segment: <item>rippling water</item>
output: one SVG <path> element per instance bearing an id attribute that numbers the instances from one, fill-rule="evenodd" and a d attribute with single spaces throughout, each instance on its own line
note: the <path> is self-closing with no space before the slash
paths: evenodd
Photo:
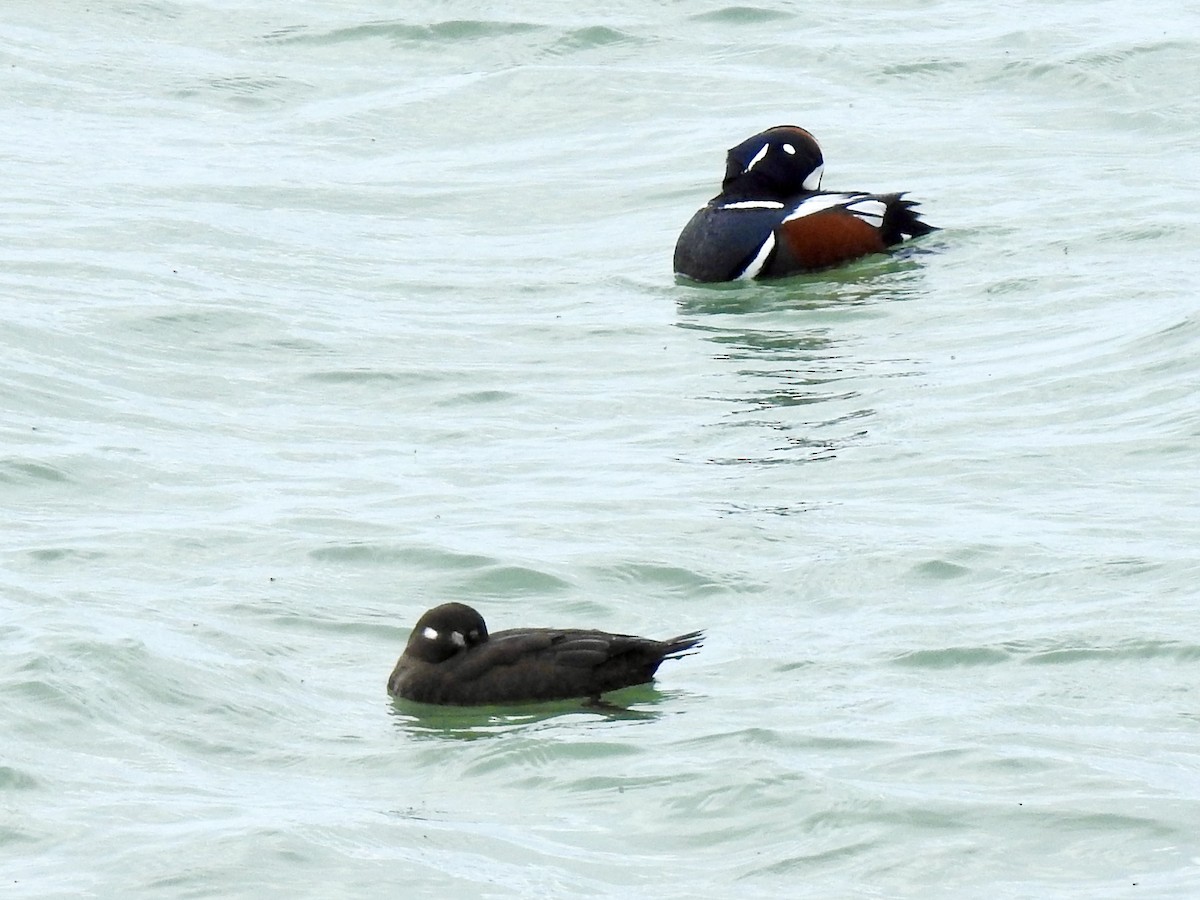
<path id="1" fill-rule="evenodd" d="M 1197 635 L 1200 324 L 1196 299 L 1199 16 L 1168 3 L 836 3 L 798 12 L 785 4 L 521 4 L 207 3 L 8 3 L 1 18 L 0 240 L 3 551 L 0 884 L 6 896 L 1193 897 L 1200 883 L 1200 640 Z M 763 127 L 788 122 L 811 128 L 825 147 L 828 188 L 910 190 L 940 231 L 906 253 L 779 284 L 694 288 L 670 277 L 675 233 L 717 188 L 726 148 Z M 572 707 L 428 713 L 389 701 L 383 683 L 418 613 L 451 597 L 479 606 L 492 626 L 578 624 L 660 636 L 706 627 L 707 647 L 624 696 L 631 712 L 607 715 Z"/>

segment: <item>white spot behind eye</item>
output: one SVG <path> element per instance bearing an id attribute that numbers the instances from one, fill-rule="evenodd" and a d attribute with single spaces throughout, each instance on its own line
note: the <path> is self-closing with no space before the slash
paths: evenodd
<path id="1" fill-rule="evenodd" d="M 764 144 L 761 148 L 750 161 L 745 168 L 743 174 L 749 173 L 753 167 L 761 161 L 768 154 L 770 144 Z"/>
<path id="2" fill-rule="evenodd" d="M 462 648 L 466 647 L 466 641 L 462 633 L 457 631 L 451 632 L 450 639 L 455 646 Z"/>
<path id="3" fill-rule="evenodd" d="M 784 151 L 790 155 L 794 155 L 797 151 L 793 145 L 789 143 L 782 144 Z"/>
<path id="4" fill-rule="evenodd" d="M 439 632 L 432 627 L 426 626 L 421 633 L 423 637 L 429 640 L 435 641 L 439 639 Z"/>

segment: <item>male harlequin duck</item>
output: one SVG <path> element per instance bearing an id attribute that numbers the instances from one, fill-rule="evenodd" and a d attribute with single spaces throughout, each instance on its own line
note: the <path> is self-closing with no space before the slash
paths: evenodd
<path id="1" fill-rule="evenodd" d="M 936 229 L 918 218 L 914 202 L 902 199 L 903 193 L 880 194 L 820 191 L 824 165 L 821 150 L 810 132 L 795 126 L 775 126 L 730 149 L 721 193 L 695 214 L 679 236 L 674 255 L 674 272 L 700 282 L 779 277 L 832 267 L 887 248 Z"/>
<path id="2" fill-rule="evenodd" d="M 506 630 L 489 635 L 484 620 L 475 609 L 460 603 L 445 603 L 421 615 L 387 683 L 390 695 L 424 703 L 452 705 L 493 705 L 581 698 L 597 701 L 603 693 L 651 681 L 659 665 L 701 645 L 703 632 L 691 632 L 664 641 L 592 630 L 535 628 Z"/>

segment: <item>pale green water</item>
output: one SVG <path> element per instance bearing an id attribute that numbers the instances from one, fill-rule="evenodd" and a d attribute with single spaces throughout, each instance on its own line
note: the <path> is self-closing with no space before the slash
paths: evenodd
<path id="1" fill-rule="evenodd" d="M 1200 15 L 1176 4 L 1010 3 L 987 7 L 959 2 L 820 5 L 610 4 L 7 4 L 1 17 L 0 237 L 3 554 L 0 894 L 15 897 L 1193 897 L 1200 888 L 1200 562 L 1197 262 Z M 717 188 L 725 147 L 783 121 L 808 126 L 824 144 L 828 188 L 910 190 L 942 231 L 911 255 L 781 284 L 702 289 L 674 283 L 669 266 L 676 231 Z M 661 636 L 706 627 L 708 645 L 627 698 L 640 716 L 612 717 L 559 708 L 525 716 L 454 713 L 425 719 L 388 701 L 383 683 L 417 615 L 451 597 L 478 605 L 493 626 L 575 624 Z"/>

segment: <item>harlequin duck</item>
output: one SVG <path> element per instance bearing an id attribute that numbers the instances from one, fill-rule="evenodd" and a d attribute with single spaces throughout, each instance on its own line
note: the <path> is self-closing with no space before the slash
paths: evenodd
<path id="1" fill-rule="evenodd" d="M 824 162 L 820 148 L 810 132 L 795 126 L 776 126 L 754 136 L 729 150 L 722 191 L 692 217 L 678 238 L 674 255 L 674 272 L 700 282 L 779 277 L 828 268 L 871 254 L 936 229 L 919 218 L 914 202 L 903 199 L 903 193 L 880 194 L 820 191 Z"/>
<path id="2" fill-rule="evenodd" d="M 701 644 L 703 632 L 687 633 L 664 641 L 594 630 L 537 628 L 505 630 L 489 635 L 483 617 L 472 607 L 452 601 L 429 610 L 420 617 L 388 681 L 388 692 L 397 697 L 425 703 L 463 706 L 507 704 L 582 698 L 598 701 L 602 693 L 651 681 L 659 665 L 666 659 L 678 658 Z"/>

